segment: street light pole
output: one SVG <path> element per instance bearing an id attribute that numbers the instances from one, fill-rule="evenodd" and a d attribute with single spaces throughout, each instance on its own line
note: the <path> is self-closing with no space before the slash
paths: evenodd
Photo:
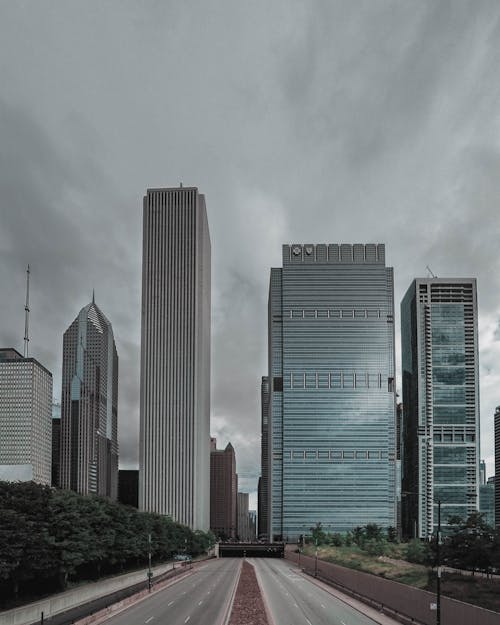
<path id="1" fill-rule="evenodd" d="M 148 533 L 148 590 L 149 594 L 151 592 L 152 582 L 151 558 L 151 533 Z"/>
<path id="2" fill-rule="evenodd" d="M 316 539 L 315 544 L 316 544 L 315 557 L 315 577 L 317 577 L 318 573 L 318 539 Z"/>
<path id="3" fill-rule="evenodd" d="M 441 500 L 438 500 L 438 519 L 437 538 L 436 553 L 437 575 L 437 596 L 436 609 L 437 607 L 436 616 L 436 625 L 441 625 L 441 563 L 440 556 L 441 534 Z"/>

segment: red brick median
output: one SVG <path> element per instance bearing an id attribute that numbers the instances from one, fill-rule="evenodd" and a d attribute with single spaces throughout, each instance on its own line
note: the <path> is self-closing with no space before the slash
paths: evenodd
<path id="1" fill-rule="evenodd" d="M 241 573 L 233 604 L 229 625 L 268 625 L 268 621 L 263 601 L 254 568 L 249 562 L 243 561 Z"/>

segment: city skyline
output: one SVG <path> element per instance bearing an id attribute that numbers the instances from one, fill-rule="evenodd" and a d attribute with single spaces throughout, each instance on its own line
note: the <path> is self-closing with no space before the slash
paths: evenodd
<path id="1" fill-rule="evenodd" d="M 94 286 L 98 302 L 111 318 L 120 355 L 120 460 L 125 468 L 138 466 L 141 221 L 140 205 L 144 187 L 195 183 L 207 197 L 213 248 L 213 397 L 211 434 L 223 445 L 231 441 L 237 451 L 241 488 L 256 490 L 260 451 L 260 378 L 266 366 L 267 269 L 280 263 L 280 244 L 296 240 L 385 242 L 388 264 L 395 268 L 396 384 L 401 395 L 399 304 L 411 279 L 428 275 L 427 266 L 440 277 L 474 276 L 478 282 L 482 454 L 488 462 L 487 475 L 493 474 L 493 420 L 500 384 L 500 277 L 498 252 L 499 147 L 496 84 L 500 83 L 499 40 L 500 7 L 482 3 L 455 5 L 389 2 L 351 6 L 336 1 L 313 8 L 295 3 L 222 6 L 220 14 L 187 2 L 176 8 L 158 5 L 141 8 L 116 2 L 77 8 L 62 2 L 40 2 L 25 10 L 21 3 L 5 3 L 0 30 L 2 97 L 0 101 L 0 287 L 2 291 L 1 344 L 22 350 L 25 266 L 31 262 L 31 353 L 54 374 L 54 397 L 60 397 L 62 358 L 59 339 L 73 313 L 85 305 Z"/>

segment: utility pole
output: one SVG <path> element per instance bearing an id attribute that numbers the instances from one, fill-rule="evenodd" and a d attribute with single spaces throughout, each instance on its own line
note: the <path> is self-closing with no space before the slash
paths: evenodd
<path id="1" fill-rule="evenodd" d="M 152 580 L 151 559 L 151 533 L 148 533 L 148 590 L 149 594 L 151 592 L 152 584 Z"/>
<path id="2" fill-rule="evenodd" d="M 437 596 L 436 609 L 437 607 L 436 616 L 436 625 L 441 625 L 441 589 L 440 585 L 441 581 L 441 563 L 440 556 L 441 534 L 441 500 L 438 500 L 438 521 L 437 538 L 436 553 L 437 575 Z"/>

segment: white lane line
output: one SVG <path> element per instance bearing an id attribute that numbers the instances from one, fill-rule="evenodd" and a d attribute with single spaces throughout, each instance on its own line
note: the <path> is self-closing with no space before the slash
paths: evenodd
<path id="1" fill-rule="evenodd" d="M 201 604 L 202 606 L 203 601 L 202 600 L 198 602 L 199 607 Z"/>
<path id="2" fill-rule="evenodd" d="M 190 620 L 190 616 L 189 616 L 185 619 L 184 623 L 186 623 Z"/>
<path id="3" fill-rule="evenodd" d="M 294 603 L 294 606 L 298 608 L 298 607 L 297 603 Z"/>
<path id="4" fill-rule="evenodd" d="M 155 616 L 152 616 L 148 618 L 145 622 L 146 624 L 150 622 L 154 617 Z"/>
<path id="5" fill-rule="evenodd" d="M 172 605 L 174 602 L 175 601 L 172 601 L 168 603 L 168 607 Z"/>
<path id="6" fill-rule="evenodd" d="M 305 618 L 306 620 L 309 625 L 313 625 L 310 620 L 306 617 Z"/>
<path id="7" fill-rule="evenodd" d="M 324 605 L 322 603 L 321 606 L 323 609 L 326 609 Z"/>

